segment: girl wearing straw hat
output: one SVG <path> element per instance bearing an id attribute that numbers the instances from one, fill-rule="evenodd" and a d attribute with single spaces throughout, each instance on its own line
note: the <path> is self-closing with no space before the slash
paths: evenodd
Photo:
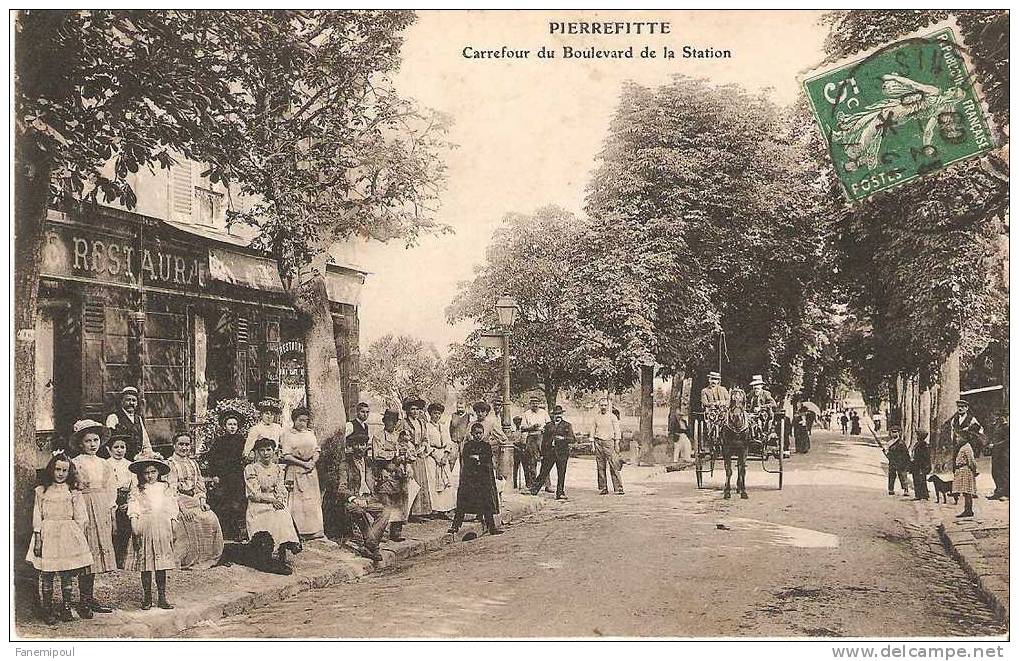
<path id="1" fill-rule="evenodd" d="M 134 551 L 129 557 L 125 568 L 132 571 L 140 571 L 143 591 L 142 610 L 149 610 L 152 606 L 152 576 L 154 572 L 158 594 L 157 607 L 164 609 L 175 608 L 166 599 L 166 570 L 178 568 L 173 543 L 174 538 L 173 524 L 180 514 L 178 501 L 169 484 L 161 480 L 170 472 L 170 468 L 158 453 L 138 454 L 129 469 L 138 477 L 138 489 L 132 492 L 128 505 L 128 515 L 131 521 Z"/>
<path id="2" fill-rule="evenodd" d="M 97 613 L 110 613 L 113 609 L 96 601 L 94 597 L 94 580 L 96 575 L 117 569 L 115 547 L 113 541 L 113 531 L 116 508 L 116 481 L 112 467 L 103 459 L 97 456 L 100 447 L 109 439 L 110 430 L 100 422 L 84 418 L 74 423 L 70 446 L 80 452 L 73 461 L 83 495 L 88 518 L 85 533 L 93 559 L 91 570 L 84 571 L 79 581 L 82 605 Z"/>

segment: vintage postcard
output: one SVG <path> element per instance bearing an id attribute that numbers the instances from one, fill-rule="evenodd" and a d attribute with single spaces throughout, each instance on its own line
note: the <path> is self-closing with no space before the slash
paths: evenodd
<path id="1" fill-rule="evenodd" d="M 1005 657 L 1009 634 L 1009 14 L 1007 10 L 691 10 L 83 9 L 12 11 L 12 330 L 11 641 L 19 655 L 82 656 L 94 641 L 174 641 L 185 655 L 222 640 L 685 641 L 684 653 L 729 656 L 743 640 L 782 641 L 781 657 Z M 122 656 L 150 649 L 128 643 L 94 650 Z"/>

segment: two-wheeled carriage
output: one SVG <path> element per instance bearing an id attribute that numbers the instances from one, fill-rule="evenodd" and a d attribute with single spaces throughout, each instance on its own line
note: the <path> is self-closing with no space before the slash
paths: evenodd
<path id="1" fill-rule="evenodd" d="M 748 414 L 750 421 L 748 432 L 747 461 L 760 461 L 764 472 L 778 475 L 778 489 L 782 489 L 784 467 L 782 446 L 785 438 L 785 418 L 779 418 L 776 424 L 766 412 L 752 412 Z M 705 477 L 714 477 L 715 463 L 725 461 L 722 439 L 722 427 L 725 409 L 714 407 L 694 414 L 693 427 L 693 450 L 696 478 L 698 488 L 704 488 Z"/>

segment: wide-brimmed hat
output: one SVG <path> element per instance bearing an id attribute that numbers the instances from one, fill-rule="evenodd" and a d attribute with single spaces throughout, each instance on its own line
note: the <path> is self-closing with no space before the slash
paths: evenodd
<path id="1" fill-rule="evenodd" d="M 237 410 L 232 408 L 227 408 L 219 412 L 218 419 L 220 426 L 224 426 L 226 421 L 231 418 L 236 418 L 239 424 L 244 421 L 246 416 Z"/>
<path id="2" fill-rule="evenodd" d="M 563 415 L 565 411 L 563 407 L 558 405 L 554 407 L 553 411 L 553 415 Z"/>
<path id="3" fill-rule="evenodd" d="M 129 466 L 129 470 L 137 475 L 141 475 L 148 466 L 155 466 L 162 477 L 169 473 L 170 469 L 169 465 L 164 461 L 162 456 L 158 453 L 153 452 L 151 453 L 139 453 Z"/>
<path id="4" fill-rule="evenodd" d="M 103 424 L 97 421 L 90 419 L 82 419 L 75 422 L 72 429 L 71 439 L 72 443 L 79 443 L 86 433 L 95 433 L 99 435 L 101 443 L 106 443 L 110 436 L 111 430 Z"/>
<path id="5" fill-rule="evenodd" d="M 715 371 L 710 371 L 707 375 L 708 379 L 714 378 L 721 379 L 721 375 L 719 372 Z"/>
<path id="6" fill-rule="evenodd" d="M 415 407 L 423 410 L 427 405 L 426 401 L 420 398 L 411 396 L 413 397 L 408 397 L 403 400 L 402 407 L 404 411 L 409 411 L 410 408 Z"/>
<path id="7" fill-rule="evenodd" d="M 749 385 L 751 386 L 760 385 L 766 385 L 762 375 L 753 375 Z"/>
<path id="8" fill-rule="evenodd" d="M 267 398 L 260 401 L 255 407 L 261 412 L 268 411 L 278 414 L 282 412 L 282 409 L 279 401 L 272 398 Z"/>

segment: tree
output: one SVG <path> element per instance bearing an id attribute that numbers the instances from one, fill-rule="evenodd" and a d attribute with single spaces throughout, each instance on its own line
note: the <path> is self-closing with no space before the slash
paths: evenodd
<path id="1" fill-rule="evenodd" d="M 543 206 L 530 215 L 515 213 L 506 214 L 491 240 L 484 263 L 476 268 L 473 280 L 460 283 L 459 292 L 445 312 L 451 325 L 468 319 L 477 326 L 452 361 L 459 373 L 471 378 L 492 373 L 496 354 L 479 351 L 481 334 L 499 327 L 494 305 L 500 295 L 514 296 L 520 309 L 511 337 L 511 384 L 517 393 L 539 388 L 544 394 L 550 411 L 554 407 L 560 390 L 565 387 L 583 388 L 593 386 L 579 342 L 579 322 L 574 301 L 566 293 L 568 283 L 574 279 L 576 261 L 581 258 L 575 249 L 588 229 L 586 222 L 555 206 Z M 589 297 L 600 290 L 588 289 L 584 296 Z"/>
<path id="2" fill-rule="evenodd" d="M 234 97 L 223 74 L 224 52 L 208 38 L 217 20 L 212 13 L 197 11 L 122 11 L 28 10 L 19 12 L 15 20 L 15 160 L 14 165 L 15 233 L 15 409 L 14 432 L 15 502 L 14 549 L 27 545 L 31 507 L 27 506 L 34 482 L 35 440 L 35 325 L 45 217 L 50 206 L 72 209 L 84 203 L 119 202 L 133 208 L 136 198 L 127 180 L 141 168 L 168 167 L 172 162 L 171 151 L 199 159 L 203 129 L 222 117 Z"/>
<path id="3" fill-rule="evenodd" d="M 805 132 L 764 95 L 752 95 L 733 85 L 717 86 L 677 75 L 671 83 L 654 90 L 632 85 L 626 87 L 588 192 L 587 211 L 596 221 L 586 249 L 594 256 L 580 280 L 610 294 L 592 302 L 580 315 L 592 323 L 587 337 L 596 370 L 625 382 L 638 376 L 642 387 L 641 442 L 650 443 L 653 366 L 664 365 L 661 375 L 713 367 L 718 331 L 725 331 L 733 376 L 743 383 L 753 373 L 770 374 L 784 390 L 799 384 L 804 359 L 819 345 L 825 328 L 829 266 L 824 250 L 829 224 L 823 220 L 831 195 L 804 151 Z"/>
<path id="4" fill-rule="evenodd" d="M 890 192 L 879 194 L 837 216 L 837 265 L 850 309 L 860 320 L 866 352 L 893 392 L 906 428 L 930 426 L 935 464 L 945 465 L 952 451 L 939 429 L 952 413 L 958 392 L 960 357 L 975 357 L 993 342 L 1006 346 L 1007 290 L 1001 277 L 1003 236 L 1007 234 L 1008 172 L 998 152 L 986 157 L 961 163 Z M 826 46 L 830 59 L 838 59 L 858 51 L 894 41 L 897 37 L 955 15 L 972 58 L 976 75 L 998 129 L 1008 124 L 1008 13 L 1003 11 L 975 11 L 951 12 L 940 11 L 863 11 L 835 12 L 826 17 L 831 27 Z M 930 420 L 919 420 L 922 399 L 935 399 Z M 1000 147 L 1007 144 L 1007 135 L 998 130 L 995 138 Z"/>
<path id="5" fill-rule="evenodd" d="M 380 398 L 387 408 L 400 410 L 404 399 L 411 396 L 421 397 L 429 402 L 445 403 L 448 381 L 444 362 L 434 346 L 407 335 L 396 336 L 388 334 L 371 342 L 361 365 L 361 381 L 364 389 Z"/>
<path id="6" fill-rule="evenodd" d="M 232 45 L 227 73 L 239 89 L 233 109 L 206 143 L 210 179 L 229 181 L 254 200 L 252 207 L 231 212 L 229 220 L 258 228 L 257 241 L 274 259 L 295 307 L 305 319 L 304 344 L 308 369 L 308 392 L 313 421 L 323 442 L 324 488 L 329 490 L 341 449 L 346 407 L 338 384 L 339 369 L 324 277 L 331 244 L 354 237 L 403 240 L 410 247 L 421 234 L 447 230 L 431 218 L 446 171 L 438 153 L 444 149 L 445 118 L 419 109 L 395 91 L 388 76 L 398 67 L 402 31 L 414 21 L 414 13 L 402 11 L 314 11 L 224 11 L 220 31 Z"/>

